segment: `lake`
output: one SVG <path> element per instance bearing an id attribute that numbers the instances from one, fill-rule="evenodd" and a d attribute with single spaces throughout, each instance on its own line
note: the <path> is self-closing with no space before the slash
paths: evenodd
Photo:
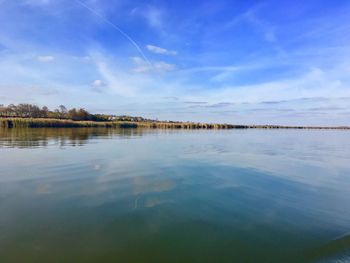
<path id="1" fill-rule="evenodd" d="M 172 130 L 112 129 L 39 129 L 0 129 L 0 262 L 42 263 L 53 262 L 163 262 L 201 263 L 208 262 L 350 262 L 350 131 L 298 130 Z"/>

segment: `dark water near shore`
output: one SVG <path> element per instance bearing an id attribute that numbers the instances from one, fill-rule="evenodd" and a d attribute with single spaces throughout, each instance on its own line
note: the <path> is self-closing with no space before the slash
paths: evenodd
<path id="1" fill-rule="evenodd" d="M 350 262 L 350 131 L 294 130 L 231 130 L 215 131 L 104 129 L 77 129 L 18 129 L 0 130 L 0 262 L 40 263 L 45 262 L 190 262 Z"/>

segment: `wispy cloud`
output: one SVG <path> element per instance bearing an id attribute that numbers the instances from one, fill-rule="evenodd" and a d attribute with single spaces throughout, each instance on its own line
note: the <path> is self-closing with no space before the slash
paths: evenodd
<path id="1" fill-rule="evenodd" d="M 148 64 L 150 64 L 149 60 L 140 47 L 133 38 L 118 26 L 99 12 L 85 3 L 80 0 L 74 0 L 74 1 L 93 14 L 98 17 L 103 21 L 108 24 L 112 27 L 118 32 L 122 35 L 135 47 L 138 52 Z"/>
<path id="2" fill-rule="evenodd" d="M 249 23 L 260 31 L 263 35 L 265 40 L 269 42 L 276 42 L 277 40 L 276 34 L 275 31 L 275 27 L 273 26 L 269 23 L 268 22 L 261 19 L 256 15 L 257 10 L 251 10 L 246 13 L 245 14 L 245 18 Z"/>
<path id="3" fill-rule="evenodd" d="M 154 62 L 151 66 L 139 57 L 134 57 L 130 58 L 134 65 L 134 68 L 129 68 L 114 61 L 113 57 L 104 54 L 102 50 L 96 50 L 89 53 L 92 60 L 92 63 L 96 68 L 100 77 L 98 80 L 102 80 L 105 85 L 104 91 L 111 94 L 115 94 L 122 97 L 131 97 L 135 98 L 142 97 L 144 101 L 146 101 L 147 93 L 153 100 L 157 98 L 161 100 L 160 94 L 163 96 L 167 94 L 165 91 L 167 86 L 162 82 L 163 74 L 152 74 L 155 73 L 162 73 L 174 69 L 174 66 L 163 62 Z M 158 90 L 160 89 L 164 91 L 160 93 Z M 145 73 L 143 74 L 134 74 L 136 73 Z M 158 93 L 158 96 L 154 95 Z"/>
<path id="4" fill-rule="evenodd" d="M 235 103 L 227 102 L 218 102 L 220 103 L 211 104 L 213 105 L 208 105 L 208 107 L 215 108 L 220 108 L 227 107 L 235 105 Z"/>
<path id="5" fill-rule="evenodd" d="M 265 5 L 260 3 L 250 7 L 248 10 L 236 16 L 223 26 L 223 30 L 226 30 L 231 29 L 238 26 L 243 23 L 247 23 L 251 26 L 255 28 L 260 32 L 261 32 L 265 40 L 269 42 L 276 42 L 277 38 L 275 32 L 275 26 L 272 25 L 268 22 L 260 18 L 259 19 L 258 13 L 264 6 Z"/>
<path id="6" fill-rule="evenodd" d="M 201 105 L 206 104 L 209 102 L 203 101 L 187 101 L 183 102 L 186 104 Z"/>
<path id="7" fill-rule="evenodd" d="M 325 107 L 320 107 L 310 108 L 307 110 L 312 111 L 327 111 L 325 112 L 332 111 L 338 111 L 347 110 L 347 108 L 345 107 L 331 106 L 327 106 Z"/>
<path id="8" fill-rule="evenodd" d="M 164 62 L 165 61 L 160 61 L 152 62 L 152 64 L 150 65 L 143 60 L 142 58 L 138 57 L 132 57 L 131 59 L 133 62 L 135 66 L 134 71 L 139 73 L 154 72 L 162 73 L 166 72 L 173 71 L 176 69 L 176 65 Z"/>
<path id="9" fill-rule="evenodd" d="M 91 61 L 91 57 L 87 56 L 72 56 L 72 60 L 73 59 L 80 62 L 86 63 L 90 63 Z"/>
<path id="10" fill-rule="evenodd" d="M 274 105 L 284 103 L 289 101 L 287 100 L 280 100 L 278 101 L 263 101 L 258 104 L 262 104 L 269 105 Z"/>
<path id="11" fill-rule="evenodd" d="M 165 96 L 167 97 L 163 97 L 163 99 L 177 101 L 179 101 L 179 98 L 175 96 Z"/>
<path id="12" fill-rule="evenodd" d="M 153 66 L 156 71 L 161 72 L 167 72 L 176 70 L 176 66 L 175 64 L 171 64 L 163 61 L 159 61 L 154 63 L 153 62 Z"/>
<path id="13" fill-rule="evenodd" d="M 192 104 L 188 107 L 193 108 L 224 108 L 236 105 L 235 103 L 227 102 L 217 102 L 219 103 L 208 104 L 208 102 L 198 102 L 196 103 L 189 103 Z"/>
<path id="14" fill-rule="evenodd" d="M 106 85 L 102 80 L 98 79 L 94 80 L 91 84 L 92 88 L 93 91 L 98 92 L 103 92 L 103 87 L 107 86 Z"/>
<path id="15" fill-rule="evenodd" d="M 156 46 L 152 45 L 147 45 L 146 48 L 153 53 L 157 54 L 168 55 L 177 55 L 177 51 L 171 50 L 170 50 Z"/>
<path id="16" fill-rule="evenodd" d="M 185 71 L 191 73 L 201 72 L 212 71 L 218 71 L 216 72 L 225 71 L 235 71 L 241 69 L 240 67 L 234 66 L 205 66 L 201 67 L 194 67 L 186 69 Z"/>
<path id="17" fill-rule="evenodd" d="M 94 87 L 101 87 L 105 85 L 103 81 L 99 79 L 95 80 L 90 84 Z"/>
<path id="18" fill-rule="evenodd" d="M 50 62 L 54 60 L 55 58 L 56 57 L 49 55 L 45 55 L 47 56 L 37 56 L 36 59 L 41 62 Z"/>
<path id="19" fill-rule="evenodd" d="M 108 62 L 102 55 L 98 55 L 98 57 L 94 56 L 94 62 L 100 75 L 106 80 L 106 86 L 107 84 L 109 90 L 118 95 L 123 96 L 129 97 L 134 95 L 136 92 L 136 87 L 129 82 L 127 77 L 123 76 L 123 73 L 112 69 L 112 67 Z"/>

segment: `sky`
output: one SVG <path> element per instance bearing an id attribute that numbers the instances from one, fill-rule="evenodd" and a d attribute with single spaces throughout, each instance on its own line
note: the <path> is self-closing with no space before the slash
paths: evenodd
<path id="1" fill-rule="evenodd" d="M 277 1 L 225 0 L 209 1 L 197 0 L 185 1 L 95 0 L 0 0 L 0 104 L 21 103 L 31 103 L 52 108 L 62 104 L 68 107 L 83 107 L 94 113 L 110 113 L 118 115 L 131 115 L 163 120 L 214 122 L 238 124 L 332 125 L 350 125 L 350 1 L 342 0 L 336 1 L 320 0 L 298 1 L 293 0 Z"/>

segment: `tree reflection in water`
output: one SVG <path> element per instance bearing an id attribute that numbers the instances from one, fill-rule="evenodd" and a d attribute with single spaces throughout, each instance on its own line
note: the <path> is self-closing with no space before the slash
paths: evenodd
<path id="1" fill-rule="evenodd" d="M 119 137 L 129 138 L 141 136 L 146 132 L 150 132 L 150 130 L 142 129 L 124 129 L 102 128 L 14 128 L 12 129 L 0 129 L 0 147 L 30 148 L 45 147 L 51 144 L 57 145 L 61 147 L 66 146 L 83 146 L 90 140 L 97 137 L 102 137 L 106 138 Z"/>

